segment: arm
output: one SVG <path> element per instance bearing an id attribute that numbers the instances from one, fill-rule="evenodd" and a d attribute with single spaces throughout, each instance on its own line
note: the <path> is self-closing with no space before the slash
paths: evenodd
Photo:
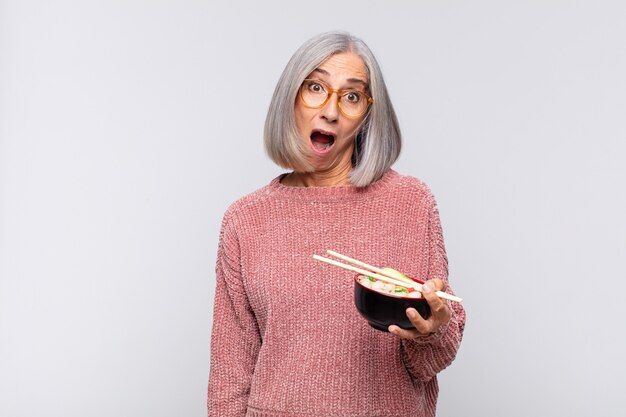
<path id="1" fill-rule="evenodd" d="M 465 311 L 460 303 L 442 300 L 432 295 L 425 295 L 429 298 L 433 298 L 433 303 L 429 300 L 432 308 L 437 302 L 437 310 L 443 310 L 441 315 L 449 319 L 432 334 L 424 336 L 414 330 L 408 339 L 409 331 L 401 331 L 401 329 L 394 329 L 394 333 L 402 337 L 402 354 L 405 365 L 412 376 L 417 379 L 426 382 L 452 363 L 460 346 L 466 319 Z M 448 284 L 448 264 L 437 205 L 430 192 L 427 206 L 429 210 L 428 235 L 428 257 L 429 261 L 428 274 L 429 279 L 440 279 L 439 283 L 444 291 L 453 294 Z M 433 309 L 433 316 L 437 314 Z"/>
<path id="2" fill-rule="evenodd" d="M 243 284 L 240 269 L 240 247 L 235 234 L 225 217 L 220 235 L 216 267 L 216 285 L 211 343 L 211 355 L 207 405 L 209 417 L 243 417 L 246 413 L 251 380 L 261 343 L 261 338 L 257 323 L 247 298 Z"/>

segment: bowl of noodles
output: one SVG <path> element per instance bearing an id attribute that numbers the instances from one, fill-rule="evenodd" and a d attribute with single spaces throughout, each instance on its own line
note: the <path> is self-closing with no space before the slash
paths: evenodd
<path id="1" fill-rule="evenodd" d="M 405 329 L 415 329 L 406 314 L 407 308 L 415 308 L 424 319 L 428 319 L 431 313 L 429 304 L 420 292 L 412 289 L 384 282 L 367 275 L 357 274 L 354 279 L 354 300 L 357 310 L 370 326 L 378 330 L 387 332 L 389 326 L 393 324 Z"/>

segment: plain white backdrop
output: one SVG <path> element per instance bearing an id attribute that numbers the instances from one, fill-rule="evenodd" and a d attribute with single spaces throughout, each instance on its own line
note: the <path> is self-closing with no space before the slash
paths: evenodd
<path id="1" fill-rule="evenodd" d="M 626 268 L 626 144 L 626 6 L 620 1 L 401 1 L 232 2 L 140 0 L 110 1 L 0 1 L 0 415 L 4 417 L 204 416 L 205 407 L 216 246 L 221 215 L 233 200 L 266 184 L 282 171 L 265 157 L 262 146 L 263 121 L 274 86 L 288 58 L 303 41 L 320 32 L 342 28 L 366 40 L 381 64 L 401 125 L 405 147 L 395 170 L 425 179 L 438 198 L 455 291 L 465 299 L 468 320 L 464 341 L 455 363 L 440 375 L 439 416 L 620 416 L 626 369 L 623 327 Z"/>

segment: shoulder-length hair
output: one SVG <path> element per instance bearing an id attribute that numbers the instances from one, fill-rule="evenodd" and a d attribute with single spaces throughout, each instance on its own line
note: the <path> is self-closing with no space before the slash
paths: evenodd
<path id="1" fill-rule="evenodd" d="M 266 118 L 264 132 L 264 143 L 267 154 L 276 163 L 282 167 L 301 172 L 311 172 L 313 168 L 305 158 L 306 151 L 304 142 L 300 139 L 296 125 L 294 109 L 299 90 L 303 81 L 316 68 L 334 54 L 345 52 L 353 52 L 362 59 L 368 71 L 369 93 L 374 100 L 357 134 L 352 160 L 353 168 L 350 174 L 351 184 L 360 187 L 364 187 L 381 178 L 389 169 L 399 156 L 401 148 L 401 135 L 396 115 L 389 97 L 382 73 L 374 56 L 366 44 L 361 40 L 345 32 L 325 32 L 307 41 L 294 53 L 284 70 L 275 89 Z"/>

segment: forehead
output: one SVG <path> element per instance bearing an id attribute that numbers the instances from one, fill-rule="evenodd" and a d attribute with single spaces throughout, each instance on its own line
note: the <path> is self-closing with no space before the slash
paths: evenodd
<path id="1" fill-rule="evenodd" d="M 359 56 L 352 52 L 346 52 L 333 55 L 317 67 L 312 74 L 323 75 L 327 79 L 336 83 L 353 82 L 360 82 L 368 84 L 368 71 L 363 61 Z"/>

